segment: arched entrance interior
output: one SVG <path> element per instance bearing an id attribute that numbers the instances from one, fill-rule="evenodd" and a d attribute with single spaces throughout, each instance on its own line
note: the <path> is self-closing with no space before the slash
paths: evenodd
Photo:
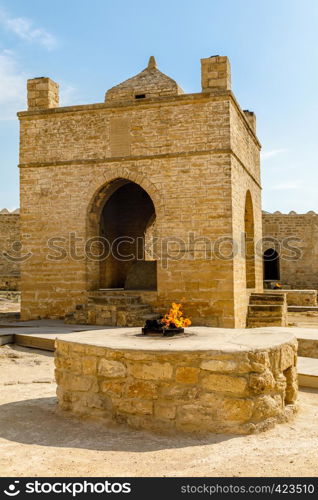
<path id="1" fill-rule="evenodd" d="M 280 279 L 280 274 L 279 255 L 278 253 L 275 249 L 272 248 L 265 250 L 263 258 L 264 262 L 264 280 L 271 281 L 279 281 Z"/>
<path id="2" fill-rule="evenodd" d="M 156 261 L 147 256 L 145 250 L 145 239 L 147 228 L 154 223 L 156 217 L 154 204 L 146 191 L 136 183 L 123 179 L 118 179 L 111 183 L 111 189 L 100 213 L 99 224 L 99 233 L 106 243 L 109 251 L 107 257 L 100 262 L 100 281 L 99 285 L 100 289 L 119 288 L 125 289 L 152 290 L 156 289 Z"/>
<path id="3" fill-rule="evenodd" d="M 245 249 L 246 271 L 246 288 L 255 288 L 255 245 L 254 222 L 253 204 L 250 191 L 247 191 L 246 197 L 245 208 Z"/>

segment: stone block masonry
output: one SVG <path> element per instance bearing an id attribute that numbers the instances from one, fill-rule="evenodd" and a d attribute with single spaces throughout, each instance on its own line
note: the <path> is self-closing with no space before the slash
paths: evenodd
<path id="1" fill-rule="evenodd" d="M 106 102 L 79 106 L 58 107 L 58 86 L 48 78 L 28 81 L 28 111 L 20 112 L 20 169 L 22 245 L 33 256 L 22 264 L 21 290 L 22 294 L 21 316 L 24 320 L 40 318 L 58 318 L 74 311 L 77 305 L 87 304 L 90 292 L 105 288 L 124 287 L 131 263 L 119 265 L 110 259 L 98 264 L 85 257 L 73 259 L 67 252 L 64 259 L 47 259 L 47 243 L 54 238 L 62 238 L 65 250 L 71 233 L 85 241 L 111 231 L 111 241 L 126 235 L 122 213 L 135 219 L 128 226 L 143 237 L 150 221 L 156 220 L 157 247 L 156 296 L 150 305 L 163 313 L 173 302 L 186 298 L 187 312 L 195 324 L 228 327 L 245 327 L 249 291 L 262 291 L 262 262 L 255 252 L 255 243 L 261 236 L 260 172 L 259 157 L 260 145 L 255 133 L 255 123 L 239 106 L 230 88 L 230 66 L 227 57 L 215 56 L 202 60 L 202 92 L 185 95 L 176 82 L 159 71 L 153 58 L 143 72 L 106 91 Z M 223 243 L 232 238 L 239 244 L 233 259 L 223 256 Z M 134 215 L 129 208 L 136 198 L 138 189 L 145 207 L 152 208 L 152 213 L 142 210 Z M 187 243 L 181 250 L 164 247 L 168 236 Z M 205 254 L 201 243 L 208 239 L 214 246 L 216 253 Z M 122 200 L 126 184 L 132 195 L 120 206 L 114 200 Z M 249 237 L 247 257 L 242 236 L 248 227 Z M 187 244 L 191 233 L 197 243 Z"/>
<path id="2" fill-rule="evenodd" d="M 20 223 L 19 209 L 13 212 L 9 212 L 6 208 L 0 211 L 0 290 L 12 290 L 14 291 L 19 290 L 20 284 Z"/>
<path id="3" fill-rule="evenodd" d="M 57 391 L 60 409 L 71 412 L 77 416 L 99 418 L 108 425 L 121 423 L 137 429 L 147 429 L 155 432 L 218 433 L 251 433 L 268 429 L 278 422 L 287 421 L 296 409 L 297 391 L 297 376 L 296 365 L 297 341 L 289 334 L 276 335 L 266 334 L 265 342 L 261 340 L 262 335 L 255 330 L 249 334 L 239 334 L 237 339 L 225 332 L 206 328 L 191 329 L 188 337 L 171 341 L 139 338 L 135 329 L 124 329 L 96 331 L 92 334 L 71 334 L 68 340 L 57 340 L 55 356 Z M 252 347 L 258 343 L 260 348 Z M 214 335 L 214 343 L 210 340 Z"/>
<path id="4" fill-rule="evenodd" d="M 278 212 L 273 213 L 263 212 L 263 223 L 264 251 L 272 249 L 278 252 L 277 281 L 281 281 L 283 284 L 288 285 L 293 289 L 309 289 L 318 290 L 318 215 L 314 212 L 309 212 L 305 214 L 299 214 L 292 212 L 285 214 Z"/>

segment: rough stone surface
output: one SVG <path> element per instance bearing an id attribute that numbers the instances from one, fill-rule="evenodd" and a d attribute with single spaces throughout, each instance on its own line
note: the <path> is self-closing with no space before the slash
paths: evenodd
<path id="1" fill-rule="evenodd" d="M 19 213 L 6 211 L 0 211 L 0 290 L 19 290 L 20 284 L 20 218 Z"/>
<path id="2" fill-rule="evenodd" d="M 255 125 L 250 116 L 242 111 L 230 89 L 230 67 L 227 58 L 217 56 L 202 60 L 202 92 L 184 95 L 176 82 L 161 73 L 152 59 L 145 71 L 108 91 L 104 103 L 76 106 L 58 107 L 58 86 L 48 78 L 31 80 L 28 84 L 29 111 L 19 112 L 20 129 L 21 233 L 24 252 L 32 252 L 32 257 L 23 262 L 21 315 L 23 320 L 43 318 L 58 319 L 88 303 L 89 292 L 99 290 L 109 278 L 112 288 L 123 271 L 128 272 L 129 264 L 116 265 L 109 261 L 103 264 L 89 258 L 85 250 L 87 241 L 103 233 L 114 218 L 107 210 L 105 226 L 101 222 L 110 199 L 126 185 L 138 187 L 153 207 L 156 223 L 157 288 L 152 294 L 141 293 L 142 302 L 152 306 L 155 312 L 164 313 L 173 301 L 186 300 L 186 312 L 194 324 L 224 327 L 245 327 L 249 290 L 262 291 L 262 258 L 255 253 L 256 242 L 262 238 L 261 226 L 260 145 L 255 133 Z M 143 234 L 153 220 L 144 221 L 144 226 L 126 223 L 134 208 L 131 197 L 119 207 L 127 214 L 119 220 L 136 235 Z M 102 310 L 102 306 L 88 314 L 91 324 L 112 324 L 113 309 Z M 136 315 L 118 310 L 118 322 L 121 326 L 136 325 Z M 181 251 L 172 245 L 167 249 L 165 241 L 168 236 L 183 241 Z M 235 253 L 233 259 L 228 256 L 231 238 L 235 240 Z M 133 219 L 140 222 L 140 216 Z"/>
<path id="3" fill-rule="evenodd" d="M 102 418 L 106 423 L 119 422 L 135 428 L 141 428 L 157 432 L 222 433 L 249 433 L 267 429 L 277 422 L 288 420 L 296 408 L 297 390 L 297 377 L 296 364 L 297 341 L 289 332 L 234 331 L 218 330 L 200 327 L 189 329 L 190 336 L 171 340 L 139 337 L 137 329 L 110 329 L 103 332 L 80 333 L 83 343 L 79 344 L 79 334 L 69 334 L 68 339 L 56 341 L 55 363 L 58 388 L 57 392 L 60 408 L 81 416 Z"/>
<path id="4" fill-rule="evenodd" d="M 279 263 L 280 275 L 278 279 L 284 284 L 288 285 L 293 289 L 311 289 L 317 291 L 318 287 L 318 248 L 317 244 L 318 234 L 318 214 L 311 212 L 304 214 L 298 214 L 294 212 L 287 214 L 283 214 L 279 212 L 271 213 L 264 212 L 263 215 L 263 225 L 264 251 L 273 247 L 279 254 Z M 288 301 L 288 305 L 317 305 L 317 294 L 304 296 L 299 294 L 290 294 Z"/>

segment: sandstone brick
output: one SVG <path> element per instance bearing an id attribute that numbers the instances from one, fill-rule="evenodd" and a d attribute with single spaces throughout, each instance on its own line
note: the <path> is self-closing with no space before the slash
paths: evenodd
<path id="1" fill-rule="evenodd" d="M 250 364 L 246 361 L 238 359 L 237 361 L 233 360 L 220 360 L 210 359 L 212 360 L 202 361 L 201 366 L 200 364 L 201 369 L 214 372 L 237 373 L 248 373 L 251 369 Z"/>
<path id="2" fill-rule="evenodd" d="M 112 403 L 110 398 L 106 397 L 104 396 L 106 395 L 94 394 L 87 394 L 83 403 L 89 408 L 95 408 L 105 410 L 111 410 L 112 408 Z"/>
<path id="3" fill-rule="evenodd" d="M 59 354 L 68 354 L 69 352 L 69 343 L 57 340 L 56 345 L 56 346 L 58 350 Z"/>
<path id="4" fill-rule="evenodd" d="M 202 378 L 201 383 L 202 387 L 210 391 L 234 393 L 239 394 L 244 394 L 247 388 L 247 380 L 242 377 L 233 377 L 228 375 L 218 374 L 211 374 Z"/>
<path id="5" fill-rule="evenodd" d="M 271 391 L 275 386 L 275 380 L 273 374 L 268 370 L 261 373 L 251 373 L 249 379 L 249 386 L 254 393 L 259 394 Z"/>
<path id="6" fill-rule="evenodd" d="M 107 393 L 111 396 L 120 396 L 123 394 L 126 382 L 124 381 L 110 380 L 102 380 L 100 384 L 100 388 L 101 392 L 106 393 Z"/>
<path id="7" fill-rule="evenodd" d="M 173 366 L 168 363 L 158 363 L 154 362 L 152 363 L 137 363 L 129 366 L 129 370 L 130 374 L 136 378 L 150 380 L 158 380 L 171 379 L 173 374 Z"/>
<path id="8" fill-rule="evenodd" d="M 200 392 L 198 386 L 190 387 L 183 386 L 170 384 L 162 384 L 160 388 L 160 395 L 166 399 L 189 400 L 197 399 Z"/>
<path id="9" fill-rule="evenodd" d="M 181 367 L 176 368 L 176 381 L 180 383 L 189 384 L 195 384 L 198 380 L 198 374 L 199 372 L 198 368 L 192 367 L 185 366 Z"/>
<path id="10" fill-rule="evenodd" d="M 275 389 L 280 393 L 285 393 L 286 387 L 286 378 L 283 374 L 279 374 L 276 378 L 276 384 Z"/>
<path id="11" fill-rule="evenodd" d="M 214 426 L 213 417 L 213 413 L 205 407 L 199 405 L 190 404 L 181 406 L 177 407 L 176 424 L 176 428 L 181 431 L 196 432 L 204 431 L 213 430 Z M 216 415 L 216 409 L 214 413 Z"/>
<path id="12" fill-rule="evenodd" d="M 99 362 L 98 367 L 98 373 L 100 376 L 107 377 L 124 377 L 126 374 L 126 369 L 125 365 L 117 361 L 110 360 L 102 358 Z"/>
<path id="13" fill-rule="evenodd" d="M 293 366 L 285 370 L 284 374 L 286 378 L 286 384 L 285 401 L 287 404 L 291 404 L 296 402 L 298 394 L 298 381 L 297 372 L 296 368 Z"/>
<path id="14" fill-rule="evenodd" d="M 262 352 L 258 351 L 258 352 L 249 353 L 249 359 L 251 366 L 251 371 L 256 372 L 263 372 L 270 365 L 269 356 L 267 352 Z"/>
<path id="15" fill-rule="evenodd" d="M 295 354 L 294 350 L 292 346 L 286 345 L 281 349 L 281 353 L 280 368 L 282 372 L 291 366 L 294 366 L 295 362 Z"/>
<path id="16" fill-rule="evenodd" d="M 263 395 L 256 399 L 254 409 L 253 415 L 253 419 L 257 420 L 261 420 L 267 418 L 276 416 L 281 414 L 282 410 L 281 406 L 280 401 L 269 395 Z"/>
<path id="17" fill-rule="evenodd" d="M 73 391 L 87 391 L 91 390 L 93 384 L 93 380 L 91 378 L 83 376 L 78 376 L 64 372 L 63 377 L 63 386 L 66 390 Z"/>
<path id="18" fill-rule="evenodd" d="M 157 397 L 157 387 L 155 383 L 147 381 L 142 380 L 137 380 L 130 383 L 126 387 L 126 392 L 127 397 L 133 398 L 146 399 L 153 399 Z"/>
<path id="19" fill-rule="evenodd" d="M 153 402 L 148 400 L 142 400 L 122 399 L 117 402 L 117 411 L 122 412 L 124 412 L 136 414 L 151 415 L 153 412 Z"/>
<path id="20" fill-rule="evenodd" d="M 84 375 L 92 375 L 96 373 L 97 366 L 97 362 L 95 357 L 91 356 L 92 357 L 84 357 L 82 360 L 82 371 Z"/>
<path id="21" fill-rule="evenodd" d="M 176 415 L 176 406 L 174 405 L 169 404 L 161 402 L 162 403 L 155 403 L 154 412 L 156 418 L 163 419 L 174 419 Z"/>
<path id="22" fill-rule="evenodd" d="M 230 421 L 245 422 L 251 419 L 253 412 L 254 403 L 252 399 L 224 399 L 218 411 L 218 418 L 223 420 L 225 422 Z"/>

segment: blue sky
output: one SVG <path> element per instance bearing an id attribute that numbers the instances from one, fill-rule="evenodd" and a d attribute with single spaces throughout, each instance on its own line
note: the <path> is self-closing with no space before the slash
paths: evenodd
<path id="1" fill-rule="evenodd" d="M 15 113 L 26 108 L 26 79 L 41 76 L 48 76 L 60 83 L 62 104 L 69 105 L 103 101 L 105 90 L 135 74 L 146 66 L 149 56 L 155 55 L 159 68 L 177 81 L 186 92 L 200 92 L 200 58 L 216 54 L 226 55 L 231 59 L 232 73 L 232 88 L 242 108 L 256 111 L 259 138 L 262 145 L 263 210 L 288 212 L 294 210 L 303 213 L 311 210 L 318 211 L 318 156 L 318 0 L 159 0 L 55 0 L 51 3 L 40 0 L 0 0 L 0 167 L 1 171 L 0 206 L 12 209 L 19 206 L 18 189 L 18 124 Z"/>

